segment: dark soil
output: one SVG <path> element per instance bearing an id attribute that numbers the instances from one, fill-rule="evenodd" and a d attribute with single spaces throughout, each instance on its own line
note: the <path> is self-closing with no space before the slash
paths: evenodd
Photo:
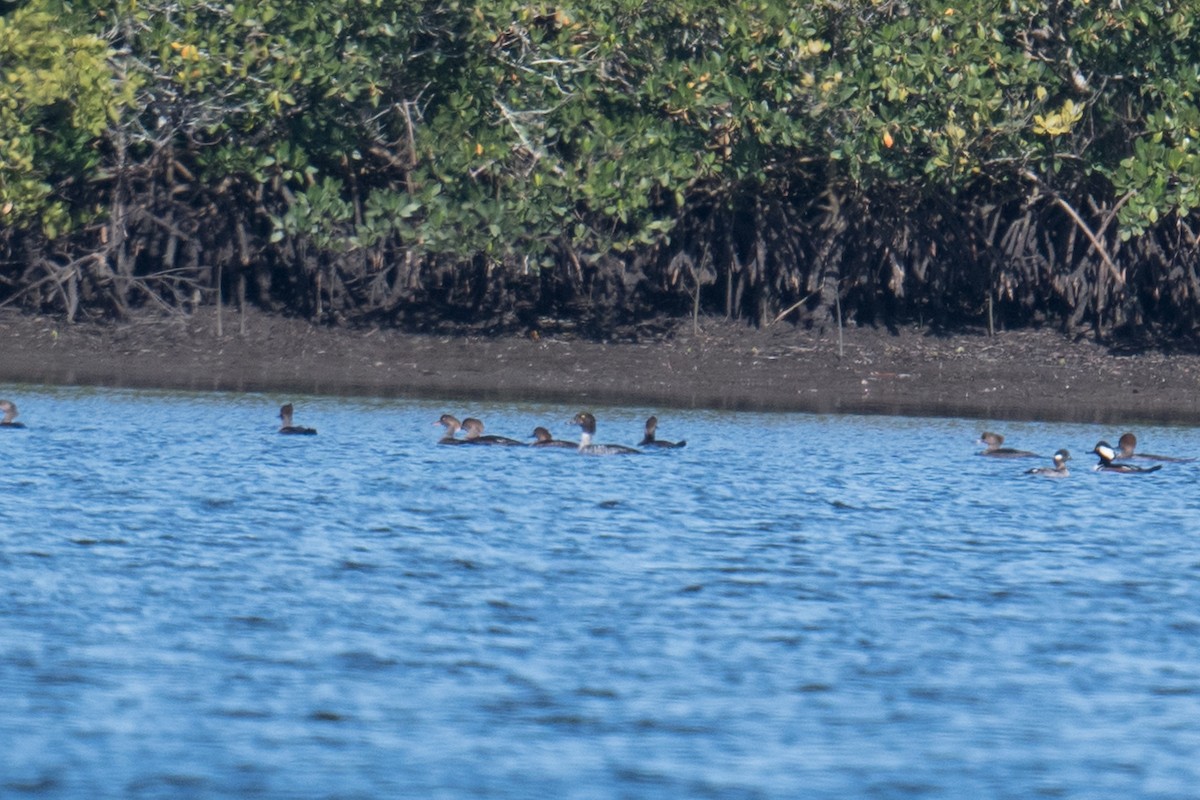
<path id="1" fill-rule="evenodd" d="M 541 400 L 582 407 L 624 403 L 658 407 L 927 415 L 1120 423 L 1142 422 L 1200 424 L 1200 354 L 1147 349 L 1124 352 L 1045 330 L 943 336 L 916 329 L 847 328 L 840 347 L 836 330 L 817 333 L 782 324 L 760 330 L 720 320 L 702 320 L 698 333 L 687 319 L 646 341 L 602 343 L 563 337 L 514 336 L 485 338 L 425 336 L 378 329 L 359 330 L 316 327 L 304 321 L 254 312 L 242 316 L 226 311 L 219 330 L 216 310 L 205 309 L 191 316 L 107 324 L 68 324 L 60 319 L 9 313 L 0 316 L 4 347 L 0 362 L 0 382 L 272 392 L 283 396 L 302 393 L 484 400 Z"/>

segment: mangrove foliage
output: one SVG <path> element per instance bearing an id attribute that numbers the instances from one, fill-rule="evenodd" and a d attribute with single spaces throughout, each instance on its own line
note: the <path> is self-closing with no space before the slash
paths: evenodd
<path id="1" fill-rule="evenodd" d="M 1200 0 L 731 0 L 581 0 L 560 4 L 491 0 L 252 0 L 3 0 L 0 4 L 0 304 L 79 318 L 122 317 L 150 309 L 181 315 L 201 305 L 250 305 L 327 322 L 509 331 L 568 325 L 600 337 L 668 315 L 719 314 L 756 324 L 828 325 L 837 313 L 866 324 L 1057 325 L 1072 331 L 1192 334 L 1200 318 Z"/>

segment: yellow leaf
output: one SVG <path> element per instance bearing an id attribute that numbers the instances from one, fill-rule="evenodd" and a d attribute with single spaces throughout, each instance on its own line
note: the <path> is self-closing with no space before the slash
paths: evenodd
<path id="1" fill-rule="evenodd" d="M 894 140 L 892 136 L 889 131 L 885 130 L 882 137 L 882 142 L 886 148 L 892 148 L 894 144 Z"/>
<path id="2" fill-rule="evenodd" d="M 1074 124 L 1082 118 L 1083 106 L 1078 105 L 1067 99 L 1059 111 L 1044 116 L 1040 115 L 1034 115 L 1034 133 L 1057 136 L 1066 134 L 1070 132 Z"/>

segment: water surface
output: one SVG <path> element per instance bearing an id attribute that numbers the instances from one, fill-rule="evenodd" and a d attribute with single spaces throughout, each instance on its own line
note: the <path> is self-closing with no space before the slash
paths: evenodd
<path id="1" fill-rule="evenodd" d="M 1196 464 L 1172 464 L 1150 477 L 1094 475 L 1090 446 L 1121 431 L 1086 425 L 999 423 L 1011 444 L 1046 454 L 1036 462 L 976 457 L 978 421 L 724 413 L 601 407 L 598 440 L 635 444 L 648 413 L 660 414 L 659 438 L 690 440 L 685 449 L 633 457 L 591 458 L 554 450 L 436 446 L 440 413 L 483 416 L 489 431 L 523 438 L 541 423 L 565 439 L 574 407 L 499 404 L 476 408 L 416 402 L 8 387 L 29 428 L 0 432 L 0 743 L 0 797 L 576 797 L 748 798 L 1063 797 L 1191 798 L 1200 784 L 1200 556 Z M 1144 450 L 1185 455 L 1200 451 L 1194 428 L 1139 428 Z M 1071 478 L 1056 482 L 1021 474 L 1062 446 L 1075 453 Z M 296 424 L 318 427 L 318 437 L 278 437 L 275 413 L 282 401 L 296 401 Z"/>

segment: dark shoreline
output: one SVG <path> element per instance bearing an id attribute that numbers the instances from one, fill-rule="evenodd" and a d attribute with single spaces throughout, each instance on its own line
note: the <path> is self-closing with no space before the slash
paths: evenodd
<path id="1" fill-rule="evenodd" d="M 841 359 L 836 332 L 801 331 L 783 323 L 761 331 L 720 320 L 704 320 L 697 334 L 688 319 L 652 342 L 606 344 L 567 338 L 516 336 L 480 338 L 405 334 L 394 331 L 321 328 L 300 320 L 253 312 L 242 318 L 227 312 L 218 338 L 216 312 L 208 308 L 186 318 L 141 320 L 116 324 L 68 324 L 55 318 L 8 313 L 0 316 L 0 334 L 6 343 L 0 362 L 0 383 L 36 384 L 487 401 L 540 401 L 581 407 L 611 405 L 825 413 L 850 413 L 1109 423 L 1200 424 L 1200 355 L 1150 351 L 1118 355 L 1091 341 L 1073 341 L 1047 330 L 939 336 L 909 328 L 895 333 L 868 328 L 846 329 Z"/>

